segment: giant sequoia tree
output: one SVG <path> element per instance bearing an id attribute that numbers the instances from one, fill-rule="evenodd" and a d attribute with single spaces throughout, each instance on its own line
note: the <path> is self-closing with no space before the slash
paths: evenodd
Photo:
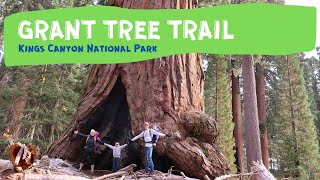
<path id="1" fill-rule="evenodd" d="M 163 132 L 172 136 L 160 140 L 155 151 L 156 168 L 161 170 L 173 165 L 192 176 L 201 178 L 205 175 L 212 177 L 228 173 L 229 167 L 224 156 L 215 145 L 217 134 L 216 120 L 203 113 L 204 109 L 203 92 L 204 77 L 201 57 L 197 54 L 185 54 L 166 57 L 135 63 L 111 65 L 94 65 L 90 72 L 82 99 L 79 103 L 75 117 L 63 136 L 50 147 L 48 154 L 52 156 L 57 156 L 71 160 L 77 160 L 84 145 L 84 141 L 72 137 L 73 131 L 77 129 L 86 134 L 92 127 L 100 132 L 103 140 L 112 143 L 119 141 L 124 144 L 135 135 L 142 131 L 144 121 L 159 124 Z M 136 0 L 109 0 L 109 5 L 127 8 L 142 8 L 146 9 L 155 8 L 195 8 L 195 1 L 191 0 L 184 1 L 180 0 L 175 1 L 167 0 L 163 1 L 149 0 L 140 1 Z M 143 142 L 130 143 L 123 160 L 123 164 L 140 163 L 144 158 L 143 153 Z M 110 151 L 105 151 L 96 164 L 98 168 L 107 168 L 111 166 L 112 155 Z"/>

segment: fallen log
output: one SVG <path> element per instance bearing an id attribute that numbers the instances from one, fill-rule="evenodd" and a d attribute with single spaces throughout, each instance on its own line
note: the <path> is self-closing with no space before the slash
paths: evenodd
<path id="1" fill-rule="evenodd" d="M 254 162 L 253 171 L 256 171 L 259 175 L 262 180 L 276 180 L 276 179 L 267 169 L 263 164 L 264 163 L 258 162 Z"/>
<path id="2" fill-rule="evenodd" d="M 252 167 L 251 172 L 247 173 L 237 174 L 232 174 L 220 176 L 214 179 L 217 180 L 221 180 L 228 179 L 233 177 L 237 177 L 239 178 L 245 176 L 247 176 L 258 175 L 260 180 L 276 180 L 276 179 L 267 169 L 261 162 L 253 162 L 254 166 Z"/>
<path id="3" fill-rule="evenodd" d="M 181 177 L 175 176 L 177 177 L 166 177 L 160 179 L 162 180 L 198 180 L 200 179 L 188 178 Z"/>
<path id="4" fill-rule="evenodd" d="M 129 175 L 130 174 L 126 171 L 119 171 L 117 172 L 105 175 L 95 178 L 93 179 L 96 180 L 103 180 L 107 179 L 114 178 L 121 176 Z"/>
<path id="5" fill-rule="evenodd" d="M 6 179 L 10 180 L 19 179 L 23 179 L 24 175 L 26 180 L 30 179 L 34 180 L 53 179 L 81 179 L 86 180 L 91 178 L 95 175 L 86 175 L 86 173 L 80 172 L 74 167 L 70 164 L 60 159 L 51 159 L 47 156 L 43 156 L 39 161 L 35 162 L 32 167 L 26 170 L 22 173 L 7 173 L 2 176 L 0 175 L 0 179 Z M 121 169 L 115 173 L 106 174 L 102 176 L 94 178 L 96 180 L 113 179 L 130 180 L 134 179 L 149 180 L 153 179 L 154 180 L 200 180 L 187 177 L 184 173 L 178 170 L 169 170 L 167 174 L 160 171 L 155 170 L 155 173 L 152 175 L 146 174 L 144 170 L 139 170 L 134 172 L 134 170 L 137 166 L 134 164 L 125 167 Z M 2 164 L 9 164 L 13 170 L 12 163 L 9 161 L 4 161 Z M 172 171 L 180 172 L 181 175 L 170 174 Z M 0 168 L 2 167 L 1 164 L 1 159 L 0 162 Z"/>
<path id="6" fill-rule="evenodd" d="M 120 171 L 134 171 L 132 170 L 138 166 L 136 164 L 132 164 L 130 165 L 125 167 L 119 170 Z"/>
<path id="7" fill-rule="evenodd" d="M 162 172 L 160 171 L 156 171 L 155 169 L 155 174 L 158 176 L 163 177 L 167 176 Z"/>
<path id="8" fill-rule="evenodd" d="M 196 179 L 188 177 L 183 173 L 185 172 L 180 172 L 180 173 L 184 180 L 196 180 Z"/>
<path id="9" fill-rule="evenodd" d="M 215 180 L 222 180 L 231 178 L 235 177 L 239 178 L 245 176 L 251 176 L 255 174 L 258 174 L 256 173 L 244 173 L 240 174 L 233 174 L 225 175 L 215 178 Z"/>
<path id="10" fill-rule="evenodd" d="M 28 180 L 46 180 L 50 179 L 71 180 L 89 180 L 89 178 L 88 178 L 77 176 L 63 175 L 53 174 L 47 175 L 49 174 L 25 174 L 25 176 L 24 177 L 24 173 L 17 173 L 1 178 L 1 180 L 23 180 L 21 179 Z"/>
<path id="11" fill-rule="evenodd" d="M 13 170 L 13 166 L 11 162 L 8 160 L 0 160 L 0 174 L 4 171 L 9 170 Z"/>
<path id="12" fill-rule="evenodd" d="M 121 169 L 117 172 L 101 176 L 97 178 L 94 179 L 97 180 L 101 180 L 109 178 L 113 178 L 121 176 L 124 177 L 122 176 L 128 175 L 132 173 L 135 167 L 137 167 L 137 165 L 136 164 L 132 164 L 130 165 L 125 167 Z"/>
<path id="13" fill-rule="evenodd" d="M 185 178 L 187 178 L 187 176 L 182 172 L 179 173 Z"/>

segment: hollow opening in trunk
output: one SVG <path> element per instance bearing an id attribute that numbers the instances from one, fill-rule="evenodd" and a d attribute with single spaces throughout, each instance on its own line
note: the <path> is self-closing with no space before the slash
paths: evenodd
<path id="1" fill-rule="evenodd" d="M 82 133 L 89 133 L 92 128 L 96 130 L 100 133 L 100 137 L 102 141 L 107 143 L 113 145 L 118 142 L 122 145 L 126 143 L 129 144 L 122 152 L 122 159 L 121 163 L 122 167 L 133 163 L 138 165 L 138 167 L 144 168 L 142 162 L 144 159 L 144 149 L 142 141 L 138 140 L 134 142 L 130 142 L 130 140 L 134 135 L 132 134 L 131 121 L 128 104 L 126 96 L 126 92 L 120 77 L 119 77 L 107 98 L 100 103 L 86 118 L 83 122 L 79 124 Z M 113 159 L 112 150 L 102 145 L 97 145 L 97 149 L 98 153 L 96 154 L 95 163 L 95 169 L 103 169 L 112 170 L 112 163 Z M 159 157 L 154 151 L 153 153 L 154 161 L 156 169 L 162 171 L 166 171 L 174 164 L 166 157 Z M 89 168 L 88 164 L 84 168 Z"/>
<path id="2" fill-rule="evenodd" d="M 83 124 L 80 124 L 81 132 L 89 132 L 92 128 L 96 130 L 100 133 L 100 137 L 102 141 L 107 143 L 113 145 L 118 141 L 121 145 L 129 142 L 129 137 L 132 137 L 131 125 L 131 121 L 128 104 L 126 98 L 126 93 L 120 77 L 119 77 L 107 98 L 92 111 L 86 118 Z M 97 152 L 95 160 L 96 169 L 112 169 L 112 162 L 113 158 L 112 154 L 112 150 L 102 145 L 96 145 Z M 139 154 L 133 153 L 136 149 L 135 147 L 130 145 L 128 148 L 123 150 L 122 157 L 125 161 L 124 165 L 132 163 L 140 164 Z"/>

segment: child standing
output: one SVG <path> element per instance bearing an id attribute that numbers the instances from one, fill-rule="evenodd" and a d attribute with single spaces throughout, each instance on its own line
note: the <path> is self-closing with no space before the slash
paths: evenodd
<path id="1" fill-rule="evenodd" d="M 121 150 L 127 146 L 127 144 L 125 144 L 121 146 L 120 145 L 118 141 L 117 143 L 116 141 L 115 146 L 113 146 L 109 144 L 104 144 L 108 147 L 113 150 L 113 165 L 112 172 L 118 172 L 116 171 L 120 170 L 121 154 Z"/>
<path id="2" fill-rule="evenodd" d="M 157 142 L 159 138 L 159 135 L 153 134 L 152 141 L 154 147 L 156 147 Z M 160 132 L 160 130 L 161 130 L 159 126 L 155 124 L 152 129 L 158 132 Z"/>

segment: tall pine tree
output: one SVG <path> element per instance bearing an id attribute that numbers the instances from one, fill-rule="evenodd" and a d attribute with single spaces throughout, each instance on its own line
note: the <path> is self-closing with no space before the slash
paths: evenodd
<path id="1" fill-rule="evenodd" d="M 277 61 L 277 68 L 278 80 L 276 89 L 276 93 L 278 100 L 276 104 L 275 122 L 274 145 L 274 156 L 278 163 L 279 167 L 279 174 L 289 177 L 299 177 L 299 179 L 320 179 L 320 169 L 319 149 L 316 130 L 314 122 L 315 117 L 311 112 L 307 94 L 302 70 L 297 55 L 290 55 L 281 60 Z"/>
<path id="2" fill-rule="evenodd" d="M 234 164 L 236 158 L 234 157 L 235 151 L 234 149 L 235 143 L 233 136 L 234 123 L 232 121 L 231 97 L 231 93 L 229 88 L 228 71 L 227 73 L 228 64 L 228 60 L 222 55 L 208 55 L 207 58 L 208 62 L 206 71 L 205 88 L 205 101 L 206 113 L 212 116 L 217 120 L 219 133 L 218 139 L 218 143 L 219 147 L 227 158 L 233 172 L 237 171 Z"/>
<path id="3" fill-rule="evenodd" d="M 308 99 L 312 113 L 316 118 L 315 123 L 317 127 L 318 136 L 318 140 L 320 140 L 319 136 L 320 126 L 320 105 L 319 84 L 319 71 L 320 63 L 319 59 L 318 59 L 314 57 L 304 59 L 304 57 L 300 56 L 301 61 L 300 62 L 303 69 L 304 75 L 304 79 L 306 84 L 306 88 L 308 95 Z"/>

